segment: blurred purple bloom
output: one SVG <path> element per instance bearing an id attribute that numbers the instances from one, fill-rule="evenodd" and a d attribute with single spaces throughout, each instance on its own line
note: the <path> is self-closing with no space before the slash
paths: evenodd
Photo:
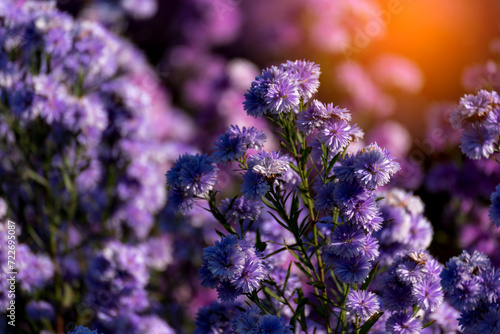
<path id="1" fill-rule="evenodd" d="M 422 329 L 422 324 L 418 318 L 413 318 L 412 313 L 401 312 L 393 313 L 386 323 L 386 329 L 387 333 L 396 334 L 419 334 L 421 327 Z"/>

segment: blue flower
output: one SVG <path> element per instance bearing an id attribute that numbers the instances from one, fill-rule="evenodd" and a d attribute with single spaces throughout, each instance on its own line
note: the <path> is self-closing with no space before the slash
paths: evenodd
<path id="1" fill-rule="evenodd" d="M 248 170 L 246 174 L 243 177 L 243 182 L 241 187 L 241 191 L 244 196 L 250 200 L 258 201 L 269 192 L 270 186 L 267 180 L 263 175 L 252 170 Z"/>
<path id="2" fill-rule="evenodd" d="M 363 282 L 368 275 L 371 268 L 371 264 L 367 258 L 363 256 L 359 256 L 350 258 L 346 259 L 344 258 L 339 258 L 333 265 L 333 269 L 335 274 L 340 282 L 347 284 L 352 284 L 359 283 Z"/>
<path id="3" fill-rule="evenodd" d="M 273 315 L 264 315 L 261 319 L 260 328 L 262 334 L 292 334 L 291 326 L 286 325 L 285 318 L 277 317 Z"/>
<path id="4" fill-rule="evenodd" d="M 434 311 L 442 303 L 443 299 L 443 292 L 439 281 L 426 280 L 415 284 L 412 291 L 417 305 L 423 310 L 427 310 Z"/>

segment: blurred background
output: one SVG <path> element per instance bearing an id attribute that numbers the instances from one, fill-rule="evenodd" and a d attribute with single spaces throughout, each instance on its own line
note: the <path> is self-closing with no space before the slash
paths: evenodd
<path id="1" fill-rule="evenodd" d="M 119 232 L 119 240 L 158 249 L 157 264 L 146 288 L 152 299 L 150 309 L 178 333 L 192 333 L 197 310 L 217 299 L 214 291 L 202 288 L 196 278 L 203 248 L 215 239 L 215 221 L 198 207 L 185 217 L 174 213 L 165 204 L 165 173 L 179 154 L 187 151 L 211 153 L 215 140 L 229 125 L 254 126 L 265 131 L 268 136 L 268 149 L 280 147 L 266 120 L 247 117 L 243 109 L 244 94 L 255 77 L 264 68 L 298 58 L 313 61 L 321 66 L 319 100 L 349 108 L 356 123 L 365 131 L 364 145 L 375 142 L 390 149 L 403 168 L 387 188 L 402 188 L 421 197 L 425 205 L 425 214 L 432 224 L 435 236 L 429 250 L 441 263 L 465 249 L 485 252 L 496 266 L 500 266 L 500 233 L 488 219 L 489 196 L 500 181 L 500 169 L 493 160 L 469 160 L 461 154 L 458 141 L 461 134 L 449 125 L 448 116 L 463 95 L 482 89 L 500 89 L 500 1 L 440 0 L 172 0 L 58 0 L 56 6 L 76 19 L 94 21 L 133 44 L 139 51 L 125 58 L 125 66 L 140 67 L 140 75 L 133 76 L 138 100 L 144 95 L 151 99 L 147 128 L 157 146 L 134 146 L 131 155 L 147 153 L 147 159 L 155 162 L 155 168 L 140 166 L 128 173 L 138 179 L 149 176 L 141 187 L 154 190 L 161 199 L 145 213 L 133 205 L 117 211 L 119 219 L 139 237 Z M 93 304 L 84 304 L 82 310 L 75 306 L 68 307 L 67 313 L 84 324 L 96 323 L 110 333 L 124 329 L 101 317 Z M 103 235 L 97 223 L 101 224 L 82 203 L 81 216 L 89 225 L 74 231 L 73 244 L 85 244 L 87 232 Z M 235 176 L 231 170 L 222 170 L 218 185 L 228 194 L 234 193 L 231 181 Z M 79 264 L 68 261 L 69 274 L 75 282 L 90 281 L 78 269 Z M 16 220 L 29 222 L 37 211 L 12 208 Z M 90 289 L 84 287 L 72 296 L 79 301 Z M 35 249 L 34 242 L 25 234 L 21 239 Z M 32 305 L 32 312 L 42 312 L 43 306 Z M 117 187 L 118 195 L 131 189 Z"/>

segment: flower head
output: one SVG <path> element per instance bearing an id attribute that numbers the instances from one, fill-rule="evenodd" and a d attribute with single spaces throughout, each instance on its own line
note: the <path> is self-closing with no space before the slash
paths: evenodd
<path id="1" fill-rule="evenodd" d="M 355 315 L 363 320 L 367 319 L 373 315 L 374 313 L 378 311 L 380 307 L 379 302 L 377 296 L 373 293 L 368 291 L 362 290 L 354 290 L 349 292 L 346 302 L 346 308 L 350 313 Z"/>

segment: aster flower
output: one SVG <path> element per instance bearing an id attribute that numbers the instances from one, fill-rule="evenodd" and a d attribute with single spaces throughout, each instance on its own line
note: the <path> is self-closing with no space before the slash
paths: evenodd
<path id="1" fill-rule="evenodd" d="M 486 314 L 484 314 L 482 319 L 478 321 L 478 325 L 477 329 L 479 333 L 500 333 L 500 308 L 497 304 L 496 307 L 491 308 Z"/>
<path id="2" fill-rule="evenodd" d="M 499 96 L 495 91 L 489 92 L 485 90 L 480 90 L 477 95 L 469 94 L 460 99 L 459 107 L 450 115 L 450 121 L 453 127 L 457 129 L 461 129 L 465 127 L 466 124 L 483 124 L 487 123 L 494 105 L 498 105 L 499 101 Z"/>
<path id="3" fill-rule="evenodd" d="M 262 132 L 253 127 L 249 128 L 244 127 L 241 129 L 237 126 L 231 125 L 225 133 L 220 135 L 218 140 L 215 144 L 215 151 L 212 156 L 218 163 L 225 164 L 231 161 L 235 161 L 243 157 L 247 149 L 252 148 L 261 150 L 266 140 L 266 135 Z"/>
<path id="4" fill-rule="evenodd" d="M 455 288 L 451 296 L 451 300 L 450 301 L 453 306 L 459 310 L 471 310 L 475 308 L 478 304 L 480 300 L 481 282 L 478 278 L 474 277 L 474 278 L 467 280 L 461 281 Z"/>
<path id="5" fill-rule="evenodd" d="M 309 135 L 316 129 L 320 128 L 328 117 L 325 106 L 320 101 L 316 100 L 311 100 L 307 105 L 306 109 L 301 113 L 297 117 L 297 128 L 305 134 Z"/>
<path id="6" fill-rule="evenodd" d="M 343 120 L 327 119 L 321 127 L 318 134 L 318 140 L 329 148 L 329 150 L 336 154 L 342 150 L 345 146 L 349 144 L 351 137 L 351 128 L 350 124 Z"/>
<path id="7" fill-rule="evenodd" d="M 265 315 L 261 317 L 260 325 L 260 329 L 262 334 L 292 334 L 291 326 L 286 325 L 286 322 L 284 318 L 273 316 L 275 315 Z"/>
<path id="8" fill-rule="evenodd" d="M 254 170 L 249 170 L 243 177 L 243 182 L 241 188 L 242 193 L 247 199 L 256 201 L 261 200 L 263 196 L 265 196 L 270 189 L 270 185 L 266 179 L 262 174 L 252 171 Z"/>
<path id="9" fill-rule="evenodd" d="M 390 318 L 386 322 L 386 332 L 393 334 L 418 334 L 423 326 L 418 318 L 413 318 L 411 313 L 398 312 L 400 313 L 393 313 Z"/>
<path id="10" fill-rule="evenodd" d="M 234 302 L 238 296 L 244 293 L 251 292 L 258 288 L 261 280 L 265 279 L 264 263 L 251 242 L 247 240 L 241 240 L 235 235 L 230 235 L 221 238 L 221 241 L 216 241 L 214 246 L 204 248 L 202 261 L 203 265 L 199 272 L 199 276 L 204 286 L 217 289 L 219 299 L 225 302 Z"/>
<path id="11" fill-rule="evenodd" d="M 266 114 L 275 114 L 286 113 L 296 109 L 299 105 L 300 99 L 298 83 L 294 74 L 287 72 L 285 68 L 273 66 L 262 71 L 261 75 L 257 76 L 255 80 L 248 91 L 245 95 L 244 108 L 248 115 L 256 118 L 261 117 Z"/>
<path id="12" fill-rule="evenodd" d="M 300 95 L 299 95 L 297 82 L 289 77 L 285 76 L 281 76 L 277 81 L 270 84 L 266 93 L 266 97 L 265 99 L 271 114 L 277 114 L 290 112 L 298 106 L 300 102 Z"/>
<path id="13" fill-rule="evenodd" d="M 494 225 L 500 228 L 500 185 L 497 185 L 495 190 L 492 194 L 490 200 L 491 200 L 491 204 L 489 210 L 489 216 Z"/>
<path id="14" fill-rule="evenodd" d="M 187 191 L 192 193 L 197 196 L 201 196 L 207 194 L 209 190 L 212 190 L 217 181 L 217 169 L 209 158 L 205 155 L 196 155 L 191 157 L 188 161 L 184 163 L 178 175 L 180 186 Z"/>
<path id="15" fill-rule="evenodd" d="M 336 227 L 331 236 L 329 244 L 327 246 L 331 252 L 343 258 L 349 258 L 358 256 L 361 253 L 366 241 L 366 237 L 364 231 L 356 227 L 349 224 L 343 224 Z"/>
<path id="16" fill-rule="evenodd" d="M 492 270 L 487 270 L 480 274 L 482 283 L 481 288 L 481 299 L 487 302 L 492 303 L 497 303 L 500 299 L 500 271 L 495 268 L 490 269 Z"/>
<path id="17" fill-rule="evenodd" d="M 333 269 L 335 274 L 340 282 L 347 284 L 352 284 L 359 283 L 363 282 L 368 275 L 371 268 L 370 262 L 366 257 L 362 256 L 359 256 L 350 258 L 347 259 L 343 258 L 339 258 L 333 265 Z"/>
<path id="18" fill-rule="evenodd" d="M 357 316 L 363 320 L 367 319 L 377 312 L 380 307 L 378 299 L 376 295 L 372 292 L 367 291 L 363 290 L 354 290 L 350 291 L 346 301 L 346 310 L 352 314 Z"/>
<path id="19" fill-rule="evenodd" d="M 337 184 L 334 182 L 330 182 L 321 186 L 321 187 L 317 193 L 315 200 L 315 207 L 317 211 L 322 212 L 328 212 L 332 211 L 335 207 L 336 201 L 334 195 Z"/>
<path id="20" fill-rule="evenodd" d="M 242 333 L 260 334 L 260 329 L 259 325 L 262 314 L 260 309 L 256 305 L 252 305 L 251 307 L 242 312 L 239 312 L 233 319 L 231 323 L 233 328 L 236 333 Z"/>
<path id="21" fill-rule="evenodd" d="M 297 82 L 298 86 L 298 91 L 301 97 L 306 101 L 312 97 L 312 95 L 316 93 L 320 84 L 319 81 L 319 77 L 321 73 L 319 65 L 318 65 L 313 62 L 302 60 L 297 60 L 293 62 L 288 61 L 280 66 L 285 71 L 292 74 Z"/>
<path id="22" fill-rule="evenodd" d="M 424 281 L 417 283 L 413 286 L 413 295 L 416 302 L 420 309 L 433 311 L 442 303 L 443 299 L 443 292 L 439 281 L 424 280 Z"/>
<path id="23" fill-rule="evenodd" d="M 287 155 L 284 155 L 280 152 L 273 152 L 262 151 L 254 155 L 250 156 L 248 159 L 248 169 L 265 177 L 270 178 L 283 175 L 289 168 L 289 159 Z"/>
<path id="24" fill-rule="evenodd" d="M 495 148 L 495 144 L 498 140 L 499 131 L 490 127 L 480 126 L 469 126 L 462 131 L 462 136 L 460 139 L 460 147 L 462 151 L 468 158 L 476 160 L 483 158 L 487 158 L 493 153 Z"/>
<path id="25" fill-rule="evenodd" d="M 199 309 L 196 315 L 195 322 L 195 327 L 194 334 L 230 333 L 234 333 L 231 329 L 231 321 L 236 312 L 236 309 L 233 304 L 219 303 L 215 302 L 207 306 Z"/>
<path id="26" fill-rule="evenodd" d="M 390 156 L 390 152 L 387 150 L 383 150 L 375 144 L 371 144 L 362 150 L 358 152 L 355 163 L 353 167 L 355 176 L 359 183 L 363 186 L 365 186 L 371 189 L 377 186 L 382 186 L 388 183 L 391 176 L 397 172 L 400 168 L 399 164 Z"/>

